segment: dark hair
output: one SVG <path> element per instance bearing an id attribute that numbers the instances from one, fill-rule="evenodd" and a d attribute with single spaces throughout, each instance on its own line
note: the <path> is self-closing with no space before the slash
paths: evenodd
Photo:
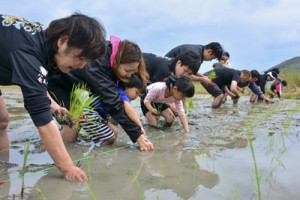
<path id="1" fill-rule="evenodd" d="M 179 78 L 175 78 L 177 77 L 173 74 L 172 74 L 165 80 L 166 84 L 169 89 L 169 90 L 174 87 L 176 86 L 178 91 L 183 93 L 185 97 L 187 97 L 189 98 L 194 96 L 195 90 L 194 85 L 192 79 L 186 76 L 183 76 Z"/>
<path id="2" fill-rule="evenodd" d="M 181 66 L 184 65 L 185 65 L 191 70 L 193 74 L 196 74 L 198 71 L 200 67 L 200 62 L 201 58 L 198 55 L 191 51 L 187 51 L 187 52 L 182 53 L 175 57 L 174 62 L 175 60 L 175 64 L 179 59 L 181 62 Z"/>
<path id="3" fill-rule="evenodd" d="M 283 86 L 287 86 L 287 81 L 283 80 L 282 79 L 282 84 Z"/>
<path id="4" fill-rule="evenodd" d="M 280 73 L 280 69 L 278 68 L 274 68 L 270 71 L 273 71 L 277 73 L 278 75 Z"/>
<path id="5" fill-rule="evenodd" d="M 212 50 L 212 54 L 219 60 L 221 59 L 224 51 L 221 45 L 219 44 L 221 43 L 216 42 L 212 42 L 204 46 L 205 49 L 210 49 Z"/>
<path id="6" fill-rule="evenodd" d="M 280 69 L 278 68 L 275 68 L 268 70 L 263 73 L 268 73 L 273 71 L 274 72 L 277 74 L 281 73 L 280 72 Z"/>
<path id="7" fill-rule="evenodd" d="M 136 73 L 132 75 L 129 82 L 125 83 L 125 87 L 128 88 L 137 88 L 143 91 L 144 91 L 144 90 L 146 87 L 146 83 L 143 81 L 138 73 Z"/>
<path id="8" fill-rule="evenodd" d="M 252 78 L 259 78 L 260 76 L 259 72 L 256 70 L 252 70 L 250 71 Z"/>
<path id="9" fill-rule="evenodd" d="M 248 70 L 242 70 L 241 72 L 246 75 L 250 77 L 251 79 L 252 75 L 251 72 Z"/>
<path id="10" fill-rule="evenodd" d="M 140 47 L 135 43 L 127 40 L 122 40 L 119 45 L 118 51 L 115 58 L 115 65 L 117 69 L 120 65 L 121 64 L 126 64 L 135 62 L 139 62 L 138 71 L 141 80 L 147 83 L 149 82 L 149 75 L 146 69 L 146 67 L 142 54 Z"/>
<path id="11" fill-rule="evenodd" d="M 270 74 L 271 72 L 271 74 L 274 78 L 278 78 L 278 74 L 274 71 L 268 71 L 270 72 L 266 73 L 268 77 L 269 75 L 271 78 Z"/>
<path id="12" fill-rule="evenodd" d="M 85 59 L 93 59 L 91 60 L 97 59 L 104 55 L 106 51 L 105 39 L 106 37 L 106 32 L 104 28 L 98 21 L 83 14 L 76 13 L 71 16 L 55 20 L 51 22 L 49 26 L 46 30 L 46 34 L 48 38 L 48 46 L 50 54 L 54 55 L 57 51 L 58 47 L 57 42 L 60 38 L 64 36 L 68 36 L 68 42 L 67 44 L 69 48 L 76 48 L 83 49 L 79 57 Z"/>
<path id="13" fill-rule="evenodd" d="M 222 56 L 227 56 L 229 59 L 230 55 L 228 52 L 227 52 L 223 52 Z"/>

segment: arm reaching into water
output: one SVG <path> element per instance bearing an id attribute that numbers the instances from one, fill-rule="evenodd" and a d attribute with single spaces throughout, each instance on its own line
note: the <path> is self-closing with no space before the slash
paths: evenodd
<path id="1" fill-rule="evenodd" d="M 58 167 L 62 174 L 67 180 L 72 181 L 82 181 L 87 180 L 87 177 L 84 171 L 75 166 L 66 149 L 63 142 L 59 131 L 54 121 L 52 121 L 47 124 L 46 125 L 37 127 L 43 143 L 47 151 L 53 160 L 56 166 Z"/>
<path id="2" fill-rule="evenodd" d="M 187 115 L 183 115 L 179 117 L 182 125 L 185 131 L 185 133 L 189 133 L 190 132 L 187 119 L 186 116 Z"/>
<path id="3" fill-rule="evenodd" d="M 141 129 L 143 133 L 144 134 L 146 135 L 145 131 L 138 115 L 130 103 L 126 101 L 124 101 L 124 105 L 125 111 L 129 118 L 139 126 L 140 126 Z"/>

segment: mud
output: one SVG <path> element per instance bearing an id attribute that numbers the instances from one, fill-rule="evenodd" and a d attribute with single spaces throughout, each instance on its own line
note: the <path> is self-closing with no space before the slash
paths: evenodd
<path id="1" fill-rule="evenodd" d="M 300 165 L 299 145 L 300 123 L 300 102 L 295 100 L 287 100 L 277 101 L 273 104 L 258 103 L 250 105 L 248 97 L 241 97 L 237 105 L 233 105 L 230 99 L 219 109 L 210 109 L 212 98 L 207 95 L 197 95 L 188 109 L 188 116 L 191 132 L 185 135 L 178 118 L 173 126 L 164 130 L 159 130 L 145 125 L 147 134 L 155 146 L 155 150 L 151 152 L 143 152 L 130 142 L 129 137 L 121 130 L 116 143 L 112 146 L 96 147 L 86 158 L 82 155 L 88 151 L 89 146 L 83 146 L 76 144 L 68 144 L 67 148 L 75 162 L 80 164 L 90 177 L 86 183 L 77 183 L 65 181 L 61 176 L 58 170 L 52 165 L 52 161 L 42 145 L 38 134 L 23 106 L 22 97 L 20 91 L 16 89 L 1 88 L 10 113 L 9 136 L 11 146 L 8 154 L 0 154 L 0 199 L 21 199 L 22 178 L 19 174 L 23 164 L 24 145 L 30 140 L 30 148 L 24 180 L 25 190 L 23 199 L 88 199 L 92 199 L 93 194 L 97 199 L 215 199 L 258 199 L 258 187 L 261 195 L 262 199 L 287 199 L 291 200 L 300 198 L 298 187 L 300 183 L 300 176 L 298 172 Z M 137 100 L 133 104 L 143 119 Z M 255 173 L 256 164 L 258 175 L 261 179 L 258 186 Z M 249 141 L 252 141 L 252 151 Z M 252 157 L 254 152 L 255 162 Z"/>

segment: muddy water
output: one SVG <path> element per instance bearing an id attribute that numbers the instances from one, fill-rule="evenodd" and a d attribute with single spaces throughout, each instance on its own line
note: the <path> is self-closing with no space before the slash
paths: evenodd
<path id="1" fill-rule="evenodd" d="M 193 97 L 193 106 L 189 107 L 188 115 L 191 133 L 187 135 L 183 134 L 179 120 L 169 129 L 162 131 L 146 126 L 146 130 L 155 146 L 155 150 L 151 152 L 141 152 L 129 140 L 128 136 L 122 130 L 116 144 L 94 149 L 87 158 L 83 154 L 88 151 L 88 147 L 72 144 L 67 147 L 73 159 L 79 162 L 90 178 L 86 183 L 76 183 L 68 182 L 62 179 L 57 169 L 52 166 L 52 161 L 44 149 L 37 132 L 28 115 L 22 107 L 22 100 L 19 90 L 2 89 L 11 117 L 9 128 L 9 137 L 11 144 L 9 155 L 0 154 L 0 180 L 5 182 L 0 185 L 0 199 L 17 199 L 21 198 L 22 179 L 19 172 L 22 168 L 24 147 L 27 141 L 31 141 L 30 150 L 24 182 L 25 190 L 23 199 L 88 199 L 93 199 L 93 194 L 96 199 L 173 199 L 258 199 L 259 192 L 263 199 L 300 199 L 299 188 L 300 182 L 300 153 L 299 137 L 300 129 L 300 102 L 288 100 L 277 101 L 273 104 L 248 104 L 248 97 L 242 97 L 237 105 L 232 105 L 230 100 L 223 105 L 221 109 L 215 110 L 210 109 L 211 97 L 207 95 Z M 260 181 L 256 182 L 255 163 Z M 133 102 L 139 112 L 138 101 Z M 253 147 L 251 152 L 250 139 Z"/>

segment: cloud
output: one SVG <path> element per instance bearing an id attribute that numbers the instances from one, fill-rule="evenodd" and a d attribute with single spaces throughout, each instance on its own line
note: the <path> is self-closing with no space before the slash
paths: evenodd
<path id="1" fill-rule="evenodd" d="M 144 51 L 163 55 L 172 48 L 180 44 L 188 43 L 201 44 L 206 44 L 213 41 L 218 41 L 230 52 L 232 65 L 238 68 L 264 66 L 264 68 L 269 68 L 285 60 L 299 55 L 300 17 L 298 9 L 300 6 L 300 1 L 296 0 L 266 0 L 262 1 L 256 0 L 251 1 L 237 0 L 213 0 L 209 1 L 197 0 L 162 0 L 158 1 L 140 0 L 134 0 L 124 1 L 114 0 L 106 1 L 102 0 L 98 1 L 88 0 L 82 1 L 40 0 L 38 3 L 34 0 L 28 0 L 25 5 L 21 0 L 15 0 L 14 3 L 2 2 L 1 9 L 6 14 L 15 14 L 48 25 L 51 20 L 69 15 L 76 11 L 95 17 L 101 21 L 107 30 L 108 35 L 117 35 L 123 38 L 129 39 L 139 44 Z M 211 66 L 213 63 L 207 63 Z M 287 49 L 292 51 L 286 52 Z"/>

